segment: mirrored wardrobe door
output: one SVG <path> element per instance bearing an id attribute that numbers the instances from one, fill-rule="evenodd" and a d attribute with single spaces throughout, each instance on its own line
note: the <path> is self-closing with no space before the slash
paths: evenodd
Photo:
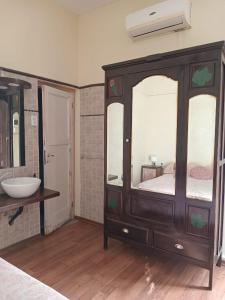
<path id="1" fill-rule="evenodd" d="M 107 183 L 112 185 L 123 186 L 123 145 L 124 123 L 124 105 L 120 103 L 116 102 L 111 104 L 107 108 Z"/>
<path id="2" fill-rule="evenodd" d="M 148 77 L 141 81 L 133 87 L 132 96 L 132 136 L 131 173 L 131 188 L 136 189 L 165 194 L 175 195 L 176 151 L 177 123 L 178 91 L 178 81 L 172 79 L 166 76 L 158 75 Z"/>
<path id="3" fill-rule="evenodd" d="M 189 101 L 188 132 L 188 145 L 187 168 L 186 197 L 197 199 L 208 201 L 212 201 L 213 183 L 214 150 L 215 138 L 216 101 L 216 97 L 209 95 L 203 94 L 191 98 Z"/>

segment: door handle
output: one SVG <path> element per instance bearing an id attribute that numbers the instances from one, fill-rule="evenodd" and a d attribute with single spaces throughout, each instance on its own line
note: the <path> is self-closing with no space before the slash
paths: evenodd
<path id="1" fill-rule="evenodd" d="M 129 234 L 129 229 L 125 228 L 122 228 L 122 232 L 126 234 Z"/>
<path id="2" fill-rule="evenodd" d="M 55 157 L 55 155 L 54 155 L 50 153 L 49 152 L 46 156 L 46 150 L 44 150 L 44 163 L 45 165 L 50 162 L 47 160 L 52 157 Z"/>
<path id="3" fill-rule="evenodd" d="M 184 246 L 180 244 L 176 244 L 173 246 L 177 249 L 182 250 L 184 249 Z"/>

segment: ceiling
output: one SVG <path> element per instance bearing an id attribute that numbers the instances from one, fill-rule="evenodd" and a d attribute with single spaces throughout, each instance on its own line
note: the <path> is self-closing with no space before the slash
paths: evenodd
<path id="1" fill-rule="evenodd" d="M 54 0 L 56 1 L 66 8 L 72 11 L 77 14 L 81 14 L 96 8 L 107 4 L 113 1 L 114 0 Z"/>

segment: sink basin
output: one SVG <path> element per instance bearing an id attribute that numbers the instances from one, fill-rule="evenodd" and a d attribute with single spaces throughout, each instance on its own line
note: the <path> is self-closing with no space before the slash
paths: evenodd
<path id="1" fill-rule="evenodd" d="M 1 183 L 1 185 L 6 194 L 14 198 L 21 198 L 28 197 L 34 194 L 38 189 L 40 185 L 41 181 L 39 178 L 31 177 L 14 177 L 16 178 L 11 178 L 3 180 Z"/>

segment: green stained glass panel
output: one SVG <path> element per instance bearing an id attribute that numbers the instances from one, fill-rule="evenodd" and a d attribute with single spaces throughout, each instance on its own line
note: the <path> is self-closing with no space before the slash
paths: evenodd
<path id="1" fill-rule="evenodd" d="M 208 68 L 206 67 L 195 71 L 192 78 L 193 83 L 194 83 L 198 86 L 202 87 L 206 85 L 206 84 L 212 80 L 213 76 L 213 74 L 209 72 Z"/>
<path id="2" fill-rule="evenodd" d="M 194 214 L 194 212 L 191 216 L 191 222 L 192 226 L 196 228 L 201 229 L 204 227 L 205 227 L 206 223 L 202 215 L 200 214 Z"/>
<path id="3" fill-rule="evenodd" d="M 117 203 L 116 199 L 112 198 L 110 200 L 109 198 L 108 204 L 108 208 L 112 209 L 116 209 L 118 207 L 118 203 Z"/>
<path id="4" fill-rule="evenodd" d="M 113 78 L 110 78 L 108 81 L 108 95 L 109 97 L 113 97 L 122 96 L 122 77 L 117 77 Z"/>

